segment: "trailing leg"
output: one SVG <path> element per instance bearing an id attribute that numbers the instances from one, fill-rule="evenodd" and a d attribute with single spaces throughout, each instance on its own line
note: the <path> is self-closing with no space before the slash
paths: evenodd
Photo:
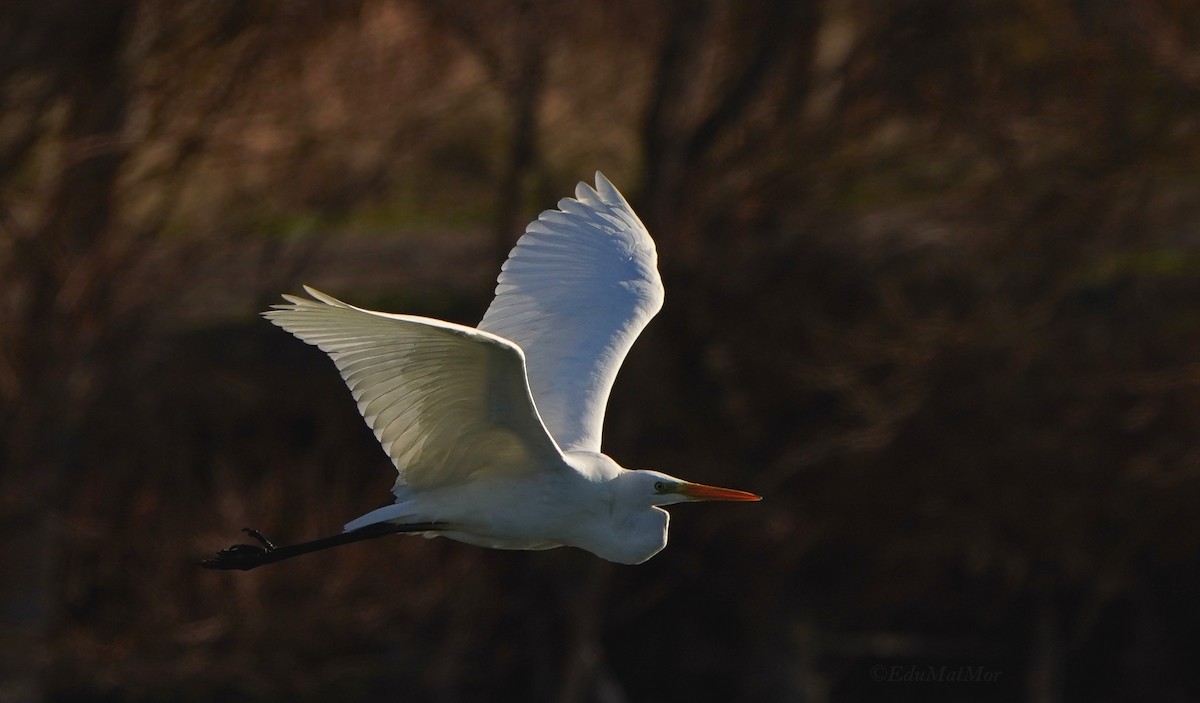
<path id="1" fill-rule="evenodd" d="M 378 523 L 338 534 L 292 545 L 277 546 L 257 530 L 250 528 L 242 529 L 259 545 L 237 544 L 218 552 L 213 558 L 202 560 L 199 565 L 209 569 L 232 570 L 246 570 L 309 553 L 368 539 L 373 539 L 392 534 L 438 531 L 446 527 L 440 523 L 427 522 L 407 524 Z"/>

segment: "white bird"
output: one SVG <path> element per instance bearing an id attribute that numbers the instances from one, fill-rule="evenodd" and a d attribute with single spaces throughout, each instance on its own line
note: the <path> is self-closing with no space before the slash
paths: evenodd
<path id="1" fill-rule="evenodd" d="M 259 545 L 235 545 L 202 564 L 211 568 L 244 569 L 349 542 L 401 532 L 444 537 L 483 547 L 532 550 L 574 545 L 612 562 L 634 564 L 646 561 L 666 546 L 669 514 L 660 507 L 689 500 L 755 501 L 760 497 L 750 493 L 689 482 L 651 470 L 628 470 L 600 451 L 604 412 L 617 371 L 639 333 L 662 306 L 664 296 L 653 239 L 623 196 L 597 171 L 595 190 L 585 183 L 529 225 L 501 269 L 494 300 L 477 328 L 423 317 L 377 312 L 354 307 L 306 286 L 312 299 L 290 296 L 263 316 L 330 355 L 350 389 L 359 409 L 398 471 L 393 503 L 350 521 L 339 535 L 278 548 L 255 530 L 246 529 Z"/>

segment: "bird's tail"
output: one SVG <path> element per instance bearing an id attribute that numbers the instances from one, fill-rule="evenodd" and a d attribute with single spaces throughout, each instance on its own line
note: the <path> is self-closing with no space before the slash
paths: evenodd
<path id="1" fill-rule="evenodd" d="M 414 514 L 410 506 L 403 503 L 397 503 L 379 508 L 349 522 L 343 528 L 344 532 L 350 532 L 374 524 L 388 522 L 421 522 L 420 518 Z"/>

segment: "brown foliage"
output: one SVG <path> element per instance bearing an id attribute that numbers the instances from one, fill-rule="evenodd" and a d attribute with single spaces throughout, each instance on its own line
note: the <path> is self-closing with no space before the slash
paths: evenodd
<path id="1" fill-rule="evenodd" d="M 232 3 L 143 1 L 122 3 L 9 2 L 0 11 L 0 331 L 0 595 L 15 618 L 0 631 L 0 685 L 26 699 L 269 699 L 850 700 L 1190 700 L 1200 692 L 1185 655 L 1197 619 L 1200 396 L 1200 11 L 1176 0 L 895 0 L 618 2 L 383 0 Z M 253 317 L 277 293 L 310 281 L 352 301 L 472 323 L 484 308 L 498 258 L 527 219 L 600 167 L 631 197 L 657 239 L 669 300 L 628 361 L 611 403 L 606 440 L 617 461 L 764 492 L 755 509 L 677 509 L 671 548 L 645 566 L 622 569 L 575 552 L 495 553 L 440 541 L 389 539 L 246 574 L 201 573 L 193 562 L 251 524 L 284 541 L 320 535 L 386 499 L 390 470 L 327 361 Z M 977 666 L 1001 674 L 993 683 L 885 683 L 874 669 Z"/>

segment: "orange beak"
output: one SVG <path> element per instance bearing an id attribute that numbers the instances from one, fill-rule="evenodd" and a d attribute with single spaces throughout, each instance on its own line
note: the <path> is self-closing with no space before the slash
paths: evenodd
<path id="1" fill-rule="evenodd" d="M 743 491 L 693 483 L 685 483 L 676 488 L 677 493 L 695 501 L 758 501 L 762 498 L 755 494 Z"/>

